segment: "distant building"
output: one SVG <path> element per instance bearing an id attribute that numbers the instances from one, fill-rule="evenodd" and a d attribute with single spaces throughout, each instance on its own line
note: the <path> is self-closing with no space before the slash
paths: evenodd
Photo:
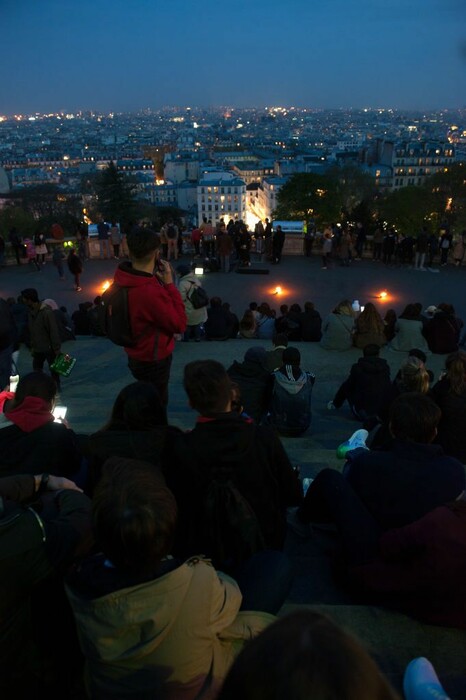
<path id="1" fill-rule="evenodd" d="M 199 220 L 201 222 L 204 216 L 214 224 L 221 218 L 224 217 L 226 221 L 230 218 L 235 219 L 245 219 L 247 210 L 246 201 L 246 183 L 241 179 L 228 172 L 220 173 L 206 173 L 203 178 L 199 181 L 197 188 L 197 197 Z"/>
<path id="2" fill-rule="evenodd" d="M 257 193 L 255 209 L 255 214 L 261 219 L 272 218 L 272 214 L 277 205 L 277 195 L 282 186 L 288 181 L 288 177 L 271 176 L 263 179 L 261 186 Z"/>

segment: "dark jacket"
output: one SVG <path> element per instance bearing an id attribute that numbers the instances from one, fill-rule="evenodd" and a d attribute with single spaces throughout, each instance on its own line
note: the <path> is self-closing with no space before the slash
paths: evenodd
<path id="1" fill-rule="evenodd" d="M 204 325 L 205 326 L 206 338 L 214 340 L 224 340 L 230 337 L 231 327 L 231 321 L 225 309 L 221 307 L 211 307 L 207 309 L 207 319 Z"/>
<path id="2" fill-rule="evenodd" d="M 439 445 L 423 444 L 394 440 L 392 448 L 387 451 L 372 450 L 356 453 L 354 459 L 350 459 L 346 474 L 348 481 L 382 529 L 386 530 L 410 524 L 422 517 L 432 509 L 456 499 L 465 488 L 465 471 L 463 465 L 456 459 L 446 456 Z"/>
<path id="3" fill-rule="evenodd" d="M 57 615 L 60 608 L 58 598 L 52 599 L 52 590 L 57 597 L 58 586 L 52 587 L 52 580 L 55 574 L 64 572 L 79 548 L 84 555 L 91 547 L 90 520 L 90 500 L 82 493 L 68 490 L 47 494 L 44 499 L 51 497 L 50 505 L 37 512 L 26 505 L 29 501 L 34 500 L 34 480 L 31 476 L 23 475 L 0 479 L 0 495 L 4 501 L 4 508 L 0 518 L 0 563 L 2 580 L 0 602 L 0 666 L 2 670 L 0 685 L 3 697 L 22 697 L 18 687 L 18 679 L 34 675 L 34 684 L 38 683 L 37 672 L 40 667 L 40 653 L 44 651 L 36 647 L 32 637 L 31 596 L 41 582 L 48 580 L 41 596 L 41 605 L 50 605 Z M 53 622 L 54 630 L 61 624 L 66 626 L 66 621 Z"/>
<path id="4" fill-rule="evenodd" d="M 72 252 L 71 251 L 67 259 L 67 264 L 70 271 L 73 275 L 82 273 L 83 267 L 82 261 L 77 255 Z"/>
<path id="5" fill-rule="evenodd" d="M 201 552 L 208 554 L 196 526 L 200 520 L 206 489 L 211 477 L 212 469 L 225 466 L 233 470 L 235 484 L 255 512 L 267 547 L 278 549 L 282 548 L 286 531 L 286 507 L 299 504 L 302 497 L 302 490 L 297 476 L 293 470 L 287 455 L 277 435 L 271 428 L 248 422 L 234 412 L 216 415 L 213 419 L 199 419 L 193 430 L 180 436 L 174 444 L 171 458 L 165 469 L 165 478 L 176 499 L 178 506 L 177 538 L 174 553 L 181 556 L 189 556 Z"/>
<path id="6" fill-rule="evenodd" d="M 425 326 L 423 332 L 428 344 L 429 348 L 433 353 L 444 354 L 457 351 L 460 337 L 460 332 L 463 325 L 461 320 L 443 311 L 437 311 Z"/>
<path id="7" fill-rule="evenodd" d="M 337 407 L 342 404 L 345 398 L 358 412 L 363 411 L 369 416 L 378 415 L 391 396 L 390 368 L 385 359 L 378 357 L 361 357 L 352 367 L 349 376 L 335 396 L 334 402 Z"/>
<path id="8" fill-rule="evenodd" d="M 301 340 L 308 342 L 320 342 L 322 335 L 321 326 L 322 328 L 322 320 L 320 315 L 315 309 L 310 311 L 306 311 L 299 315 L 299 322 L 301 333 Z"/>
<path id="9" fill-rule="evenodd" d="M 464 593 L 464 582 L 466 575 L 466 503 L 462 500 L 445 506 L 437 507 L 418 520 L 404 527 L 386 532 L 379 542 L 380 552 L 376 559 L 370 563 L 352 568 L 351 575 L 360 592 L 361 588 L 384 595 L 383 602 L 392 606 L 427 623 L 451 627 L 466 628 L 466 597 Z"/>
<path id="10" fill-rule="evenodd" d="M 265 365 L 265 358 L 263 363 L 246 359 L 242 362 L 234 361 L 227 371 L 232 381 L 238 384 L 240 388 L 242 404 L 246 413 L 257 422 L 259 422 L 268 409 L 270 401 L 273 383 L 273 379 Z"/>
<path id="11" fill-rule="evenodd" d="M 311 405 L 312 389 L 315 382 L 315 374 L 298 370 L 299 374 L 296 378 L 293 372 L 288 372 L 287 368 L 283 367 L 275 372 L 270 412 L 270 420 L 280 434 L 287 436 L 298 436 L 302 434 L 309 428 L 311 421 Z"/>
<path id="12" fill-rule="evenodd" d="M 444 377 L 435 384 L 431 391 L 431 395 L 441 410 L 442 414 L 438 428 L 438 434 L 436 440 L 442 447 L 447 454 L 457 458 L 464 464 L 466 464 L 466 392 L 461 395 L 454 394 L 451 390 L 449 378 Z"/>

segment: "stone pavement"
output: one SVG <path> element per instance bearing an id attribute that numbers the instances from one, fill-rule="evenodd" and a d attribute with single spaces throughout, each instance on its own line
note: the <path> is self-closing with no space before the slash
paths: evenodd
<path id="1" fill-rule="evenodd" d="M 250 301 L 267 301 L 278 308 L 279 303 L 312 300 L 323 316 L 342 298 L 358 299 L 362 303 L 373 298 L 385 288 L 391 296 L 385 307 L 393 306 L 399 313 L 409 301 L 420 301 L 424 307 L 443 300 L 453 302 L 460 316 L 465 318 L 464 269 L 444 268 L 439 274 L 423 273 L 406 269 L 393 269 L 366 261 L 355 263 L 352 268 L 320 269 L 320 258 L 286 258 L 281 266 L 272 266 L 269 276 L 212 273 L 204 275 L 204 284 L 210 296 L 217 295 L 231 303 L 232 309 L 240 316 Z M 373 650 L 395 684 L 399 685 L 403 668 L 412 656 L 426 655 L 431 659 L 451 692 L 462 687 L 462 669 L 466 668 L 466 640 L 463 632 L 433 628 L 375 607 L 357 605 L 334 584 L 325 554 L 335 548 L 332 533 L 323 533 L 305 542 L 290 534 L 286 547 L 294 563 L 295 579 L 288 605 L 319 604 L 334 617 L 355 631 Z M 327 411 L 326 405 L 360 354 L 356 349 L 341 353 L 329 353 L 313 343 L 294 343 L 301 351 L 303 366 L 317 375 L 313 398 L 313 420 L 309 432 L 301 438 L 284 438 L 283 442 L 292 462 L 301 465 L 302 476 L 314 476 L 323 466 L 342 467 L 335 455 L 336 446 L 359 427 L 346 407 L 338 411 Z M 78 360 L 71 376 L 63 381 L 60 403 L 67 405 L 70 425 L 78 434 L 95 431 L 107 421 L 115 395 L 133 379 L 127 368 L 125 352 L 105 339 L 81 337 L 63 347 Z M 54 268 L 48 263 L 40 274 L 24 268 L 10 267 L 0 272 L 0 296 L 15 296 L 25 287 L 37 287 L 41 298 L 53 298 L 72 312 L 80 301 L 91 300 L 98 294 L 105 279 L 111 280 L 116 263 L 112 261 L 92 261 L 87 263 L 83 277 L 83 293 L 74 293 L 71 281 L 60 282 Z M 170 422 L 186 430 L 194 425 L 195 415 L 188 405 L 182 385 L 183 367 L 189 360 L 210 358 L 219 360 L 227 367 L 250 347 L 261 344 L 268 346 L 270 341 L 232 340 L 223 342 L 177 343 L 171 373 L 169 409 Z M 390 364 L 393 376 L 406 354 L 383 349 L 382 354 Z M 19 372 L 23 374 L 31 369 L 29 353 L 22 348 L 19 361 Z M 430 355 L 428 364 L 437 378 L 445 358 Z M 278 284 L 284 292 L 280 298 L 272 293 Z"/>

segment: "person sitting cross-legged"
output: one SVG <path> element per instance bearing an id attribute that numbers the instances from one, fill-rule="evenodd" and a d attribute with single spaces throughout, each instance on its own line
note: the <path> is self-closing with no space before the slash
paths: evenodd
<path id="1" fill-rule="evenodd" d="M 278 560 L 285 557 L 280 553 L 261 552 L 242 572 L 238 582 L 213 568 L 212 564 L 200 554 L 186 561 L 173 558 L 171 554 L 177 520 L 177 505 L 161 474 L 144 462 L 113 457 L 106 464 L 92 502 L 92 524 L 99 553 L 88 558 L 68 576 L 66 590 L 75 617 L 81 648 L 86 660 L 85 682 L 89 698 L 137 698 L 141 700 L 193 700 L 215 696 L 235 656 L 247 642 L 272 622 L 289 589 L 289 570 L 285 571 L 278 586 L 274 580 Z"/>

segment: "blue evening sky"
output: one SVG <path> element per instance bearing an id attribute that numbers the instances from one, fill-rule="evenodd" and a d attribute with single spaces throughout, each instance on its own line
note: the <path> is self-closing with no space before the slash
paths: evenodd
<path id="1" fill-rule="evenodd" d="M 0 114 L 87 109 L 124 111 L 168 105 L 247 106 L 291 105 L 313 107 L 386 107 L 419 109 L 466 106 L 466 0 L 163 0 L 0 0 L 1 51 L 0 70 Z"/>

